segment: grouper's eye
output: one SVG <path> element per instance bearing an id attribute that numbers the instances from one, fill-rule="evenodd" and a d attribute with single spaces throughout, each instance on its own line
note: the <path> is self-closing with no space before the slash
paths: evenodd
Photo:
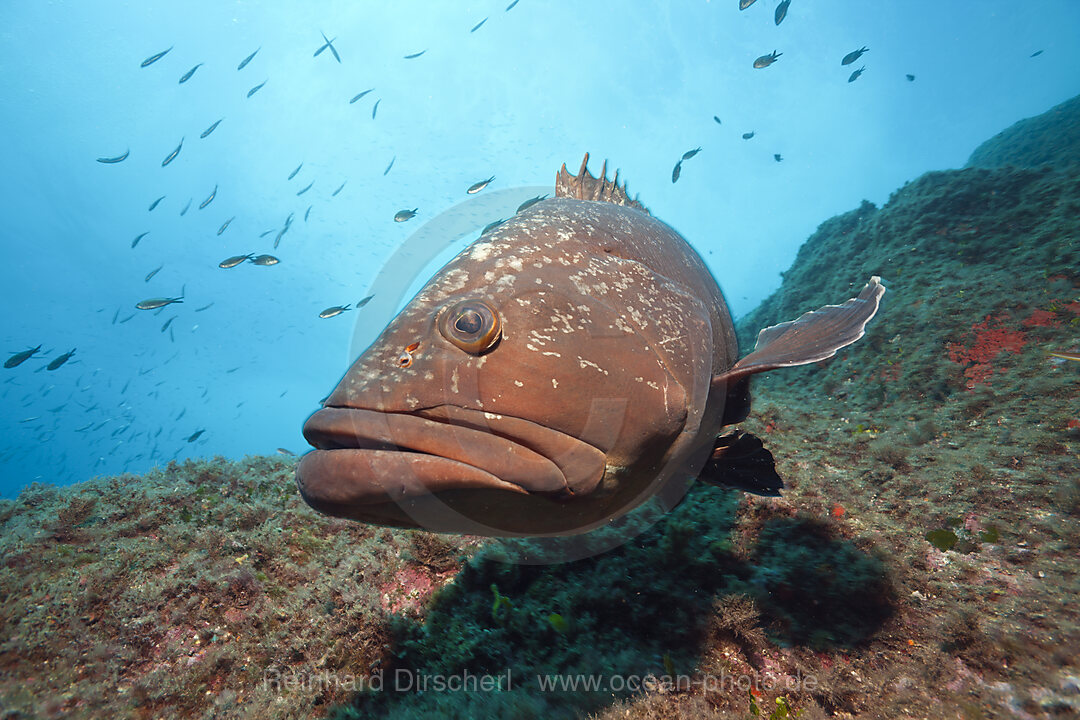
<path id="1" fill-rule="evenodd" d="M 466 352 L 479 355 L 493 347 L 501 336 L 501 323 L 497 311 L 485 301 L 477 299 L 469 299 L 458 302 L 446 309 L 440 316 L 438 321 L 440 332 L 451 342 Z"/>

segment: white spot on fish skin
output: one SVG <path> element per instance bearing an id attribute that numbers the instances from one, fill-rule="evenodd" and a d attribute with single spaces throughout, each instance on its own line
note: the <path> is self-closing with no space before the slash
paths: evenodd
<path id="1" fill-rule="evenodd" d="M 544 351 L 541 355 L 548 356 L 561 357 L 561 354 L 557 352 L 549 351 Z"/>
<path id="2" fill-rule="evenodd" d="M 544 335 L 539 331 L 534 329 L 529 331 L 531 338 L 536 344 L 545 345 L 547 342 L 555 340 L 552 335 Z"/>
<path id="3" fill-rule="evenodd" d="M 592 361 L 586 360 L 578 356 L 579 366 L 583 369 L 587 367 L 592 367 L 606 375 L 609 375 L 609 372 L 598 365 Z"/>
<path id="4" fill-rule="evenodd" d="M 439 289 L 444 292 L 452 293 L 462 289 L 469 282 L 469 273 L 460 268 L 452 268 L 447 270 L 439 285 Z"/>
<path id="5" fill-rule="evenodd" d="M 558 385 L 557 379 L 553 378 L 551 380 L 553 387 L 553 389 L 557 389 Z"/>
<path id="6" fill-rule="evenodd" d="M 524 385 L 521 381 L 515 380 L 514 379 L 514 384 L 518 387 L 523 387 Z"/>
<path id="7" fill-rule="evenodd" d="M 458 384 L 459 380 L 458 368 L 456 367 L 452 370 L 451 383 L 451 390 L 454 394 L 458 394 L 459 392 Z"/>
<path id="8" fill-rule="evenodd" d="M 433 381 L 434 379 L 434 374 L 430 371 L 425 371 L 423 377 L 425 381 Z"/>
<path id="9" fill-rule="evenodd" d="M 414 408 L 418 406 L 420 402 L 417 398 L 409 395 L 406 399 L 406 403 L 410 408 Z"/>
<path id="10" fill-rule="evenodd" d="M 516 302 L 520 305 L 523 306 L 527 306 L 531 305 L 531 301 L 527 299 L 521 298 L 515 298 Z"/>
<path id="11" fill-rule="evenodd" d="M 540 351 L 539 350 L 539 349 L 530 343 L 526 343 L 525 347 L 531 351 L 536 352 Z"/>
<path id="12" fill-rule="evenodd" d="M 477 262 L 485 262 L 490 256 L 494 248 L 494 243 L 490 242 L 475 244 L 470 252 L 470 259 Z"/>

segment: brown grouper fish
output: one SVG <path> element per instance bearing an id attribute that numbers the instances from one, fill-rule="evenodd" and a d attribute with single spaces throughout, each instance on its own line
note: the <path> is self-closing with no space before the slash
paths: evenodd
<path id="1" fill-rule="evenodd" d="M 723 429 L 744 419 L 749 411 L 749 378 L 754 373 L 824 360 L 862 336 L 886 288 L 873 276 L 858 296 L 761 331 L 754 351 L 739 360 L 733 323 L 720 289 L 700 257 L 676 231 L 653 217 L 614 180 L 589 175 L 584 161 L 577 177 L 562 169 L 557 176 L 555 197 L 533 204 L 467 247 L 430 280 L 354 364 L 303 429 L 314 448 L 298 465 L 296 479 L 304 501 L 323 513 L 381 525 L 493 536 L 572 535 L 605 525 L 655 496 L 681 496 L 694 478 L 774 495 L 782 485 L 768 452 L 752 434 Z"/>

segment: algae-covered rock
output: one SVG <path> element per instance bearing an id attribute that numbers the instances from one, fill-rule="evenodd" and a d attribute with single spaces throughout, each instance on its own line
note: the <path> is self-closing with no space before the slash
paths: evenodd
<path id="1" fill-rule="evenodd" d="M 1080 95 L 1064 102 L 1037 116 L 1020 121 L 981 144 L 970 156 L 966 167 L 996 168 L 1009 165 L 1019 167 L 1032 167 L 1048 165 L 1060 170 L 1080 168 Z"/>

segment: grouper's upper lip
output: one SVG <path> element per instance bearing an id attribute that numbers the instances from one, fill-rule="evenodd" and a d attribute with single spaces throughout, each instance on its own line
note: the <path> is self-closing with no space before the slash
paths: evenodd
<path id="1" fill-rule="evenodd" d="M 606 458 L 601 451 L 576 438 L 523 419 L 449 406 L 429 408 L 410 413 L 330 406 L 316 412 L 304 426 L 304 436 L 317 450 L 304 458 L 299 476 L 305 496 L 324 494 L 353 498 L 356 503 L 378 502 L 448 489 L 485 488 L 560 496 L 592 491 L 603 476 Z"/>

